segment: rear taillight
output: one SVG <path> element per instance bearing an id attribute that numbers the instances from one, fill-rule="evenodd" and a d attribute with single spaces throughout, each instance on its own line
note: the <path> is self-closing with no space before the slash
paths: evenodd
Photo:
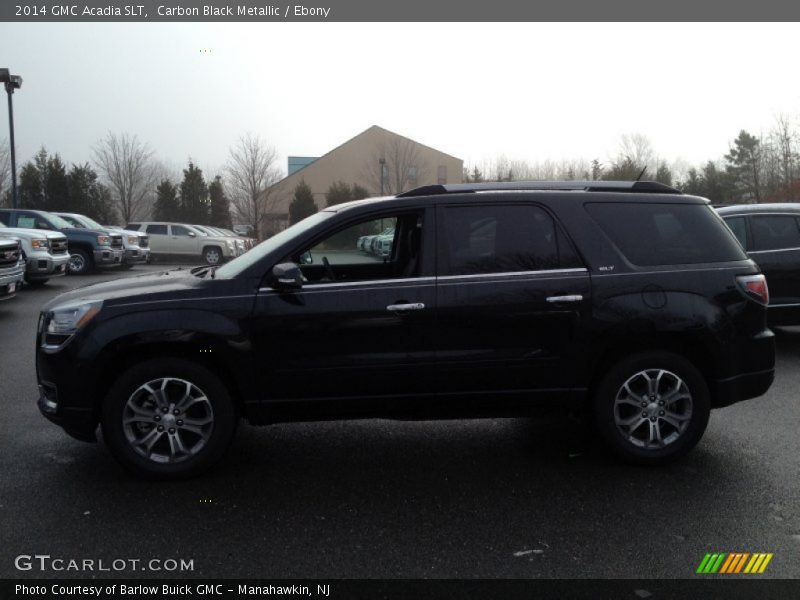
<path id="1" fill-rule="evenodd" d="M 749 297 L 765 305 L 769 305 L 769 292 L 766 277 L 762 274 L 757 275 L 737 276 L 736 280 L 742 291 Z"/>

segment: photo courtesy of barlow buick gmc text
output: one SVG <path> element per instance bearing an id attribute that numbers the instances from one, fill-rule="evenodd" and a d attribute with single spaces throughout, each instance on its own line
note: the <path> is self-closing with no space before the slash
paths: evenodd
<path id="1" fill-rule="evenodd" d="M 478 5 L 450 0 L 266 5 L 226 2 L 59 5 L 48 1 L 0 6 L 0 314 L 0 600 L 238 598 L 548 600 L 790 599 L 800 595 L 800 78 L 792 77 L 800 7 L 774 2 L 736 7 L 717 1 L 628 6 L 622 1 Z"/>

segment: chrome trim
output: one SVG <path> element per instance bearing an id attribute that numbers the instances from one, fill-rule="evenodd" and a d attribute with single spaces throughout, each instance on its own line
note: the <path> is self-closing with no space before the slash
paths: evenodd
<path id="1" fill-rule="evenodd" d="M 411 311 L 422 310 L 426 307 L 424 303 L 403 303 L 399 304 L 388 305 L 385 310 L 392 311 L 402 312 L 405 311 Z"/>
<path id="2" fill-rule="evenodd" d="M 547 303 L 560 303 L 575 302 L 579 302 L 583 300 L 583 296 L 579 294 L 574 295 L 552 296 L 546 298 Z"/>
<path id="3" fill-rule="evenodd" d="M 483 279 L 487 278 L 492 279 L 512 277 L 519 277 L 543 275 L 555 275 L 571 273 L 583 273 L 587 272 L 587 268 L 571 268 L 567 269 L 555 269 L 512 272 L 490 273 L 463 275 L 439 276 L 437 281 L 452 281 L 468 279 Z"/>
<path id="4" fill-rule="evenodd" d="M 774 253 L 779 252 L 796 251 L 800 251 L 800 247 L 793 247 L 789 248 L 785 248 L 765 250 L 757 250 L 747 251 L 747 254 L 753 254 Z"/>
<path id="5" fill-rule="evenodd" d="M 770 304 L 766 306 L 770 309 L 777 308 L 787 308 L 800 307 L 800 303 L 773 304 L 771 302 Z"/>
<path id="6" fill-rule="evenodd" d="M 422 283 L 435 281 L 436 277 L 418 277 L 414 278 L 404 278 L 376 280 L 367 280 L 343 282 L 326 283 L 316 284 L 308 284 L 296 291 L 307 290 L 337 288 L 351 286 L 357 286 L 361 285 L 372 286 L 383 284 L 400 283 Z M 258 292 L 277 291 L 270 287 L 261 287 Z"/>

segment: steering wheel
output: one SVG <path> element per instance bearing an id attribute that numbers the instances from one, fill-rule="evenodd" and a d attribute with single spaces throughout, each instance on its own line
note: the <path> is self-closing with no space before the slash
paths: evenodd
<path id="1" fill-rule="evenodd" d="M 327 257 L 323 255 L 322 262 L 325 268 L 325 273 L 327 278 L 331 281 L 335 281 L 335 276 L 333 270 Z"/>

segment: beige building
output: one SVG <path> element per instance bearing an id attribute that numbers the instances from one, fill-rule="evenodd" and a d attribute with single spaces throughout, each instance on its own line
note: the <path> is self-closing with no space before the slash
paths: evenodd
<path id="1" fill-rule="evenodd" d="M 311 188 L 317 208 L 321 209 L 327 206 L 325 195 L 332 184 L 340 181 L 349 185 L 356 184 L 366 188 L 372 196 L 396 194 L 422 185 L 454 183 L 462 183 L 463 160 L 434 149 L 377 126 L 373 126 L 320 157 L 289 157 L 289 175 L 268 189 L 265 198 L 266 217 L 262 229 L 263 234 L 270 235 L 285 228 L 289 219 L 289 205 L 292 200 L 296 186 L 303 180 Z"/>

